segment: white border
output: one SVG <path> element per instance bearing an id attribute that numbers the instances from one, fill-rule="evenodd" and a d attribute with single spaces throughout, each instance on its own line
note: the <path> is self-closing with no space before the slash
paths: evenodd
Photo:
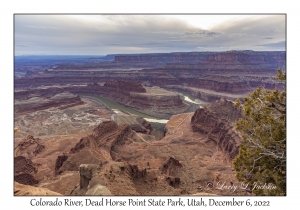
<path id="1" fill-rule="evenodd" d="M 1 207 L 4 209 L 9 208 L 20 207 L 23 209 L 31 208 L 29 203 L 30 197 L 14 197 L 12 185 L 13 181 L 13 160 L 12 156 L 13 152 L 12 142 L 13 126 L 13 23 L 13 14 L 16 13 L 240 13 L 287 13 L 287 87 L 288 107 L 287 111 L 288 119 L 287 123 L 288 127 L 288 145 L 288 176 L 287 197 L 259 197 L 250 199 L 263 200 L 271 200 L 271 208 L 278 207 L 294 207 L 298 206 L 297 198 L 299 183 L 295 176 L 299 173 L 297 151 L 300 140 L 297 132 L 298 124 L 297 98 L 299 98 L 299 92 L 297 86 L 298 78 L 300 69 L 298 69 L 299 63 L 299 18 L 296 1 L 287 2 L 287 1 L 262 0 L 240 1 L 241 0 L 227 1 L 220 0 L 210 1 L 189 0 L 181 1 L 164 1 L 160 0 L 142 1 L 135 0 L 133 1 L 101 1 L 97 0 L 75 1 L 63 1 L 59 0 L 43 1 L 28 0 L 26 1 L 17 0 L 13 1 L 2 1 L 0 6 L 1 10 L 1 31 L 0 35 L 1 47 L 1 94 L 2 98 L 1 103 L 1 165 Z M 233 207 L 221 207 L 225 210 Z M 231 197 L 224 197 L 223 200 L 227 200 Z M 217 198 L 222 201 L 222 196 Z M 122 199 L 120 196 L 115 199 Z M 76 199 L 85 199 L 83 198 L 73 198 Z"/>

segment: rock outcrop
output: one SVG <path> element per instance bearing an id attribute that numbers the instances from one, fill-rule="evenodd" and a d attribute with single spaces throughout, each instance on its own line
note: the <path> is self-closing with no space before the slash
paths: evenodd
<path id="1" fill-rule="evenodd" d="M 59 107 L 63 109 L 69 107 L 82 104 L 84 103 L 81 100 L 78 95 L 75 95 L 68 92 L 63 92 L 49 98 L 33 97 L 27 100 L 19 100 L 14 103 L 15 112 L 19 114 L 23 114 L 37 111 L 47 109 L 53 107 Z"/>
<path id="2" fill-rule="evenodd" d="M 192 128 L 194 132 L 198 132 L 206 135 L 206 142 L 213 142 L 213 144 L 221 149 L 224 153 L 228 155 L 230 159 L 233 159 L 238 152 L 238 146 L 241 140 L 241 139 L 238 135 L 234 130 L 234 121 L 241 117 L 242 117 L 241 111 L 237 108 L 233 106 L 233 102 L 226 100 L 222 99 L 203 108 L 197 109 L 191 120 Z"/>
<path id="3" fill-rule="evenodd" d="M 111 117 L 111 119 L 119 125 L 124 124 L 129 124 L 132 130 L 139 133 L 150 134 L 153 130 L 153 129 L 150 123 L 143 118 L 139 116 L 135 115 L 129 115 L 121 113 L 116 113 L 118 114 L 113 114 Z"/>
<path id="4" fill-rule="evenodd" d="M 180 174 L 180 170 L 183 168 L 182 164 L 176 159 L 172 158 L 174 157 L 168 157 L 163 163 L 162 170 L 161 168 L 162 173 L 168 175 L 166 179 L 167 183 L 171 186 L 175 188 L 178 188 L 180 185 L 180 178 L 177 176 Z"/>
<path id="5" fill-rule="evenodd" d="M 176 177 L 167 177 L 166 180 L 170 186 L 175 187 L 173 188 L 178 188 L 180 185 L 180 178 Z"/>
<path id="6" fill-rule="evenodd" d="M 177 175 L 179 170 L 182 168 L 182 164 L 177 160 L 172 157 L 168 157 L 170 158 L 166 159 L 164 163 L 163 162 L 162 173 L 172 176 L 176 176 Z"/>
<path id="7" fill-rule="evenodd" d="M 14 158 L 14 181 L 18 182 L 22 184 L 29 185 L 34 185 L 38 183 L 38 180 L 35 179 L 33 175 L 38 171 L 35 165 L 31 160 L 26 158 L 23 156 L 18 156 Z"/>
<path id="8" fill-rule="evenodd" d="M 27 137 L 22 140 L 21 141 L 15 148 L 15 155 L 18 156 L 22 156 L 26 158 L 30 159 L 38 154 L 45 149 L 45 145 L 44 145 L 39 141 L 42 141 L 38 138 L 34 138 L 32 135 L 28 135 Z"/>
<path id="9" fill-rule="evenodd" d="M 36 187 L 28 185 L 17 183 L 19 182 L 14 182 L 14 195 L 17 196 L 61 196 L 62 194 L 52 191 L 46 188 L 40 187 Z"/>
<path id="10" fill-rule="evenodd" d="M 137 165 L 127 165 L 126 169 L 130 175 L 132 180 L 140 179 L 146 177 L 147 173 L 147 169 L 145 168 L 141 170 L 139 168 Z"/>
<path id="11" fill-rule="evenodd" d="M 134 186 L 133 181 L 134 180 L 141 178 L 145 176 L 145 170 L 141 171 L 136 166 L 121 162 L 109 162 L 105 165 L 87 164 L 81 164 L 79 168 L 80 174 L 80 184 L 74 188 L 70 194 L 73 195 L 105 196 L 114 195 L 132 195 L 139 195 Z M 118 185 L 114 184 L 118 182 Z M 123 190 L 117 190 L 121 188 Z"/>
<path id="12" fill-rule="evenodd" d="M 79 186 L 74 189 L 71 193 L 71 195 L 83 195 L 96 196 L 94 195 L 101 196 L 107 196 L 112 195 L 105 185 L 106 185 L 105 181 L 98 176 L 99 165 L 87 164 L 83 164 L 79 166 L 80 176 L 80 182 Z"/>
<path id="13" fill-rule="evenodd" d="M 68 156 L 64 155 L 60 155 L 62 156 L 58 156 L 56 160 L 55 169 L 55 174 L 58 175 L 60 173 L 62 172 L 58 170 L 62 167 L 62 166 L 64 162 L 68 159 Z"/>
<path id="14" fill-rule="evenodd" d="M 113 121 L 107 121 L 100 123 L 100 125 L 94 129 L 93 133 L 86 137 L 81 139 L 70 151 L 69 153 L 62 156 L 58 156 L 57 161 L 56 159 L 57 166 L 55 169 L 56 173 L 59 174 L 66 170 L 73 171 L 78 170 L 79 166 L 86 163 L 93 164 L 97 164 L 113 160 L 119 160 L 118 153 L 114 151 L 119 146 L 127 143 L 133 141 L 131 138 L 134 134 L 129 125 L 123 124 L 119 126 Z"/>

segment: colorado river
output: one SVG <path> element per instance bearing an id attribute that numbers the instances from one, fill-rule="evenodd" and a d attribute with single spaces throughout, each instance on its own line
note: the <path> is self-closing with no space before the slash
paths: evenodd
<path id="1" fill-rule="evenodd" d="M 184 99 L 189 102 L 196 104 L 201 104 L 199 103 L 194 101 L 189 98 L 190 97 L 184 96 Z"/>
<path id="2" fill-rule="evenodd" d="M 166 123 L 170 120 L 163 119 L 159 119 L 147 118 L 143 118 L 149 122 L 155 122 L 162 123 Z"/>
<path id="3" fill-rule="evenodd" d="M 179 94 L 184 96 L 184 100 L 189 102 L 191 103 L 198 104 L 202 109 L 206 103 L 207 105 L 207 102 L 202 101 L 195 97 L 187 93 L 176 90 L 177 91 L 173 90 L 168 89 L 168 90 Z"/>
<path id="4" fill-rule="evenodd" d="M 116 102 L 107 98 L 102 97 L 97 95 L 81 94 L 78 95 L 83 98 L 85 97 L 88 98 L 92 98 L 99 101 L 104 104 L 116 113 L 123 111 L 121 112 L 137 115 L 142 117 L 146 120 L 150 122 L 166 123 L 170 120 L 163 119 L 159 119 L 149 115 L 147 115 L 138 111 L 131 109 Z M 120 111 L 118 111 L 119 109 Z"/>

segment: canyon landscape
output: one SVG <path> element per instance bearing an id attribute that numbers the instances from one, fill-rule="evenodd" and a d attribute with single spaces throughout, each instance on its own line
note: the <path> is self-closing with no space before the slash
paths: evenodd
<path id="1" fill-rule="evenodd" d="M 237 99 L 243 102 L 247 96 L 259 87 L 269 90 L 285 90 L 285 85 L 276 80 L 277 69 L 285 69 L 286 57 L 286 50 L 248 50 L 179 51 L 147 53 L 122 53 L 118 52 L 104 55 L 15 55 L 14 70 L 14 195 L 91 196 L 97 195 L 104 196 L 198 196 L 228 196 L 255 195 L 250 188 L 232 187 L 241 185 L 232 162 L 238 154 L 243 138 L 236 128 L 236 120 L 245 117 L 242 109 L 234 104 Z"/>
<path id="2" fill-rule="evenodd" d="M 260 85 L 270 89 L 277 88 L 285 88 L 272 80 L 276 68 L 285 64 L 285 52 L 230 51 L 211 53 L 172 53 L 168 54 L 117 56 L 109 63 L 99 63 L 90 70 L 89 64 L 79 65 L 63 64 L 26 75 L 15 79 L 15 126 L 20 130 L 15 136 L 15 181 L 19 184 L 45 188 L 62 195 L 191 195 L 205 193 L 220 195 L 244 195 L 249 193 L 245 190 L 228 191 L 207 187 L 211 183 L 216 186 L 218 182 L 238 183 L 232 164 L 232 159 L 237 155 L 241 138 L 234 128 L 234 121 L 242 117 L 241 110 L 233 106 L 234 99 L 241 99 Z M 113 71 L 113 77 L 106 68 L 116 63 L 127 68 Z M 147 65 L 147 69 L 127 70 L 138 65 Z M 161 67 L 156 67 L 164 62 Z M 150 69 L 151 64 L 154 68 Z"/>

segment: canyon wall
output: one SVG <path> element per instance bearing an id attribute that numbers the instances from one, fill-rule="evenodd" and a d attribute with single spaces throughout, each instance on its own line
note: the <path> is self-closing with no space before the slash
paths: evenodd
<path id="1" fill-rule="evenodd" d="M 115 81 L 111 80 L 113 81 L 107 81 L 104 85 L 103 87 L 106 88 L 111 88 L 117 91 L 123 91 L 132 92 L 145 93 L 146 91 L 146 89 L 141 86 L 143 85 L 133 82 L 119 81 Z"/>
<path id="2" fill-rule="evenodd" d="M 213 61 L 220 62 L 225 62 L 232 63 L 230 62 L 242 63 L 255 64 L 262 63 L 266 63 L 270 64 L 275 63 L 282 63 L 286 60 L 286 56 L 285 52 L 275 52 L 259 51 L 261 52 L 247 50 L 249 51 L 237 51 L 233 50 L 231 51 L 216 53 L 212 54 L 214 55 L 208 55 L 205 61 L 206 62 L 215 62 Z"/>
<path id="3" fill-rule="evenodd" d="M 223 77 L 222 79 L 204 78 L 199 78 L 194 80 L 190 83 L 189 84 L 190 87 L 194 87 L 199 88 L 211 90 L 218 92 L 237 93 L 242 93 L 253 90 L 252 89 L 252 88 L 248 86 L 248 85 L 245 81 L 233 80 L 229 79 L 231 78 L 225 78 Z"/>
<path id="4" fill-rule="evenodd" d="M 209 53 L 205 52 L 175 52 L 173 53 L 160 53 L 150 54 L 130 55 L 119 55 L 115 56 L 115 62 L 162 62 L 166 63 L 173 62 L 198 62 L 203 61 L 206 56 Z"/>
<path id="5" fill-rule="evenodd" d="M 234 122 L 238 119 L 242 117 L 241 110 L 240 110 L 233 106 L 233 102 L 226 100 L 222 99 L 209 105 L 204 108 L 198 109 L 193 116 L 191 120 L 192 128 L 194 132 L 198 132 L 206 135 L 206 142 L 212 142 L 218 147 L 232 159 L 237 155 L 238 151 L 238 146 L 241 140 L 239 136 L 234 130 Z"/>

